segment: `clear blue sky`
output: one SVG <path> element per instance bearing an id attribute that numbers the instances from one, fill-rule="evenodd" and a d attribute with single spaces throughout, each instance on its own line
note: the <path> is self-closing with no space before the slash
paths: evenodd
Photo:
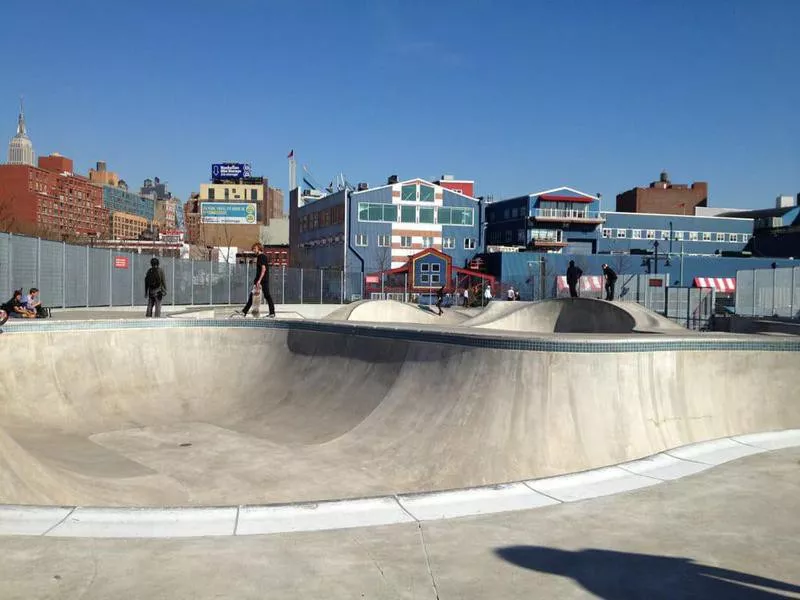
<path id="1" fill-rule="evenodd" d="M 610 210 L 616 193 L 653 180 L 666 168 L 675 182 L 708 180 L 714 206 L 767 206 L 780 193 L 800 193 L 800 0 L 555 0 L 544 2 L 469 0 L 273 1 L 269 0 L 84 2 L 4 2 L 0 8 L 2 72 L 0 76 L 0 134 L 13 136 L 19 95 L 24 93 L 30 133 L 39 155 L 56 151 L 74 158 L 79 173 L 103 159 L 134 187 L 148 176 L 161 176 L 183 200 L 209 177 L 210 162 L 230 160 L 248 162 L 276 186 L 287 188 L 286 155 L 291 148 L 323 185 L 341 170 L 350 180 L 381 184 L 387 176 L 435 178 L 443 172 L 477 180 L 478 193 L 505 197 L 563 185 L 603 194 Z"/>

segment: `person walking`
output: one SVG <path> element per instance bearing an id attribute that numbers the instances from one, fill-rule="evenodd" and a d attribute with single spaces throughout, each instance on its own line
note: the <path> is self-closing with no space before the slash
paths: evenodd
<path id="1" fill-rule="evenodd" d="M 463 296 L 463 306 L 468 308 L 469 304 L 469 299 L 470 295 L 469 291 L 469 287 L 468 285 L 464 287 Z"/>
<path id="2" fill-rule="evenodd" d="M 275 318 L 275 306 L 269 290 L 269 281 L 268 260 L 263 250 L 263 246 L 259 242 L 252 245 L 252 250 L 256 255 L 256 273 L 253 284 L 253 289 L 248 296 L 248 300 L 242 312 L 245 318 L 253 305 L 254 290 L 260 290 L 261 296 L 267 300 L 269 312 L 267 316 L 271 318 Z"/>
<path id="3" fill-rule="evenodd" d="M 566 275 L 567 284 L 569 288 L 570 297 L 574 298 L 578 297 L 578 286 L 583 273 L 581 269 L 576 266 L 574 260 L 570 260 Z"/>
<path id="4" fill-rule="evenodd" d="M 605 281 L 606 301 L 613 301 L 615 293 L 615 285 L 618 278 L 617 273 L 607 264 L 602 264 L 602 270 Z"/>
<path id="5" fill-rule="evenodd" d="M 513 287 L 514 286 L 510 286 L 507 292 L 507 300 L 510 301 L 515 301 L 516 299 L 516 293 Z"/>
<path id="6" fill-rule="evenodd" d="M 443 313 L 442 309 L 442 305 L 444 298 L 444 285 L 436 292 L 436 306 L 438 310 L 438 314 L 440 317 Z"/>
<path id="7" fill-rule="evenodd" d="M 487 284 L 485 288 L 484 296 L 486 304 L 488 305 L 488 304 L 493 298 L 493 294 L 491 288 L 491 286 Z"/>
<path id="8" fill-rule="evenodd" d="M 147 272 L 145 278 L 145 295 L 148 302 L 146 312 L 146 318 L 154 317 L 161 318 L 161 306 L 164 295 L 166 295 L 166 282 L 164 273 L 160 266 L 158 258 L 153 257 L 150 262 L 151 266 Z"/>

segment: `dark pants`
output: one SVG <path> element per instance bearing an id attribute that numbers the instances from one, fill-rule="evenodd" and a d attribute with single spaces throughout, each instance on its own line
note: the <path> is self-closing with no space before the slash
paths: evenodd
<path id="1" fill-rule="evenodd" d="M 273 300 L 269 291 L 269 287 L 268 282 L 262 282 L 261 288 L 261 292 L 262 296 L 266 299 L 268 306 L 269 311 L 269 315 L 275 315 L 275 309 Z M 247 315 L 251 308 L 253 303 L 253 293 L 251 292 L 248 297 L 247 303 L 243 309 L 244 315 Z"/>
<path id="2" fill-rule="evenodd" d="M 442 299 L 438 299 L 436 303 L 436 306 L 438 310 L 438 313 L 441 315 L 443 311 L 442 310 Z"/>
<path id="3" fill-rule="evenodd" d="M 577 283 L 569 283 L 568 285 L 569 289 L 570 297 L 574 297 L 572 298 L 578 297 Z"/>
<path id="4" fill-rule="evenodd" d="M 615 281 L 608 281 L 605 283 L 606 299 L 608 301 L 614 301 L 615 285 Z"/>
<path id="5" fill-rule="evenodd" d="M 161 293 L 151 292 L 148 295 L 148 301 L 146 313 L 146 317 L 150 317 L 161 318 L 161 307 L 163 296 Z"/>

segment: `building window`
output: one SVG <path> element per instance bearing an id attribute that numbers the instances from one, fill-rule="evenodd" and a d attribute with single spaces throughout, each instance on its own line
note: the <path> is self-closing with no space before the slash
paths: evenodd
<path id="1" fill-rule="evenodd" d="M 728 237 L 728 241 L 732 243 L 738 243 L 739 239 L 738 238 L 738 234 L 734 233 L 730 233 Z"/>
<path id="2" fill-rule="evenodd" d="M 420 189 L 419 196 L 420 202 L 434 202 L 435 194 L 434 188 L 430 186 L 420 185 Z"/>
<path id="3" fill-rule="evenodd" d="M 673 239 L 677 241 L 682 241 L 684 238 L 684 232 L 682 231 L 675 231 L 673 235 L 674 235 Z"/>
<path id="4" fill-rule="evenodd" d="M 356 246 L 365 247 L 368 245 L 368 238 L 366 234 L 357 234 L 356 237 Z"/>
<path id="5" fill-rule="evenodd" d="M 432 263 L 431 262 L 430 267 L 431 272 L 438 273 L 439 273 L 441 269 L 441 265 L 438 263 Z"/>
<path id="6" fill-rule="evenodd" d="M 517 243 L 524 245 L 526 241 L 526 237 L 525 230 L 523 229 L 518 229 L 517 232 Z"/>
<path id="7" fill-rule="evenodd" d="M 446 237 L 442 239 L 444 240 L 442 245 L 443 249 L 454 249 L 455 247 L 455 238 L 451 237 Z"/>
<path id="8" fill-rule="evenodd" d="M 225 200 L 229 200 L 230 198 L 229 194 L 229 190 L 228 188 L 224 188 L 224 198 Z"/>
<path id="9" fill-rule="evenodd" d="M 487 219 L 489 223 L 494 222 L 494 211 L 487 211 Z"/>
<path id="10" fill-rule="evenodd" d="M 474 222 L 474 210 L 471 208 L 462 208 L 456 207 L 452 208 L 442 207 L 437 210 L 437 222 L 444 225 L 467 226 L 472 226 Z"/>
<path id="11" fill-rule="evenodd" d="M 641 239 L 641 230 L 637 229 L 633 229 L 632 231 L 631 229 L 631 238 L 634 239 Z"/>
<path id="12" fill-rule="evenodd" d="M 401 236 L 400 241 L 401 248 L 411 248 L 412 246 L 412 237 L 410 236 Z"/>
<path id="13" fill-rule="evenodd" d="M 518 218 L 518 210 L 517 208 L 513 208 L 511 211 L 511 217 L 514 219 Z"/>
<path id="14" fill-rule="evenodd" d="M 617 238 L 626 238 L 627 236 L 627 230 L 625 229 L 617 229 Z"/>
<path id="15" fill-rule="evenodd" d="M 602 231 L 602 237 L 604 238 L 608 238 L 612 237 L 612 230 L 610 229 L 605 229 L 605 227 Z"/>
<path id="16" fill-rule="evenodd" d="M 213 188 L 209 188 L 208 193 L 208 199 L 211 200 L 215 200 L 215 189 Z"/>
<path id="17" fill-rule="evenodd" d="M 465 238 L 464 241 L 464 249 L 469 250 L 473 250 L 476 248 L 477 244 L 476 240 L 473 238 Z"/>
<path id="18" fill-rule="evenodd" d="M 692 232 L 688 232 L 688 236 L 690 241 L 697 241 L 698 239 L 698 232 L 694 231 L 690 231 Z"/>
<path id="19" fill-rule="evenodd" d="M 257 189 L 251 189 L 250 192 L 250 199 L 251 201 L 255 201 L 259 198 L 258 197 Z"/>
<path id="20" fill-rule="evenodd" d="M 391 245 L 391 236 L 389 235 L 378 235 L 377 238 L 377 245 L 380 247 L 390 247 Z"/>
<path id="21" fill-rule="evenodd" d="M 716 241 L 719 242 L 724 242 L 725 240 L 725 234 L 723 233 L 716 233 Z"/>
<path id="22" fill-rule="evenodd" d="M 434 224 L 434 215 L 435 209 L 432 207 L 420 207 L 419 212 L 419 223 L 428 224 Z"/>
<path id="23" fill-rule="evenodd" d="M 707 232 L 703 232 L 702 235 L 702 239 L 704 242 L 706 241 L 710 242 L 711 240 L 711 233 Z"/>
<path id="24" fill-rule="evenodd" d="M 656 236 L 655 230 L 647 230 L 646 235 L 646 239 L 650 240 L 654 240 Z"/>
<path id="25" fill-rule="evenodd" d="M 504 209 L 503 216 L 504 214 L 504 220 L 508 220 L 510 217 L 510 210 L 508 209 Z"/>
<path id="26" fill-rule="evenodd" d="M 749 242 L 752 237 L 750 234 L 742 234 L 742 242 L 747 243 Z"/>
<path id="27" fill-rule="evenodd" d="M 670 234 L 669 230 L 662 230 L 661 233 L 661 239 L 664 240 L 669 240 Z"/>
<path id="28" fill-rule="evenodd" d="M 429 236 L 426 236 L 422 238 L 422 243 L 424 248 L 429 248 L 433 246 L 434 244 L 434 238 Z"/>
<path id="29" fill-rule="evenodd" d="M 401 200 L 408 202 L 415 202 L 417 199 L 417 185 L 404 185 L 401 189 Z"/>
<path id="30" fill-rule="evenodd" d="M 512 231 L 508 230 L 507 229 L 504 233 L 504 241 L 507 243 L 511 242 L 512 238 Z"/>
<path id="31" fill-rule="evenodd" d="M 417 211 L 417 207 L 413 206 L 402 206 L 401 208 L 400 221 L 403 223 L 417 223 L 417 217 L 416 215 Z"/>

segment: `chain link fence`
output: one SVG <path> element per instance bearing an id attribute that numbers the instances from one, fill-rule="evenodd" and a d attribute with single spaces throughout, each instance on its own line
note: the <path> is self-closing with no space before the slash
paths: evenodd
<path id="1" fill-rule="evenodd" d="M 763 317 L 774 317 L 796 319 L 800 318 L 800 267 L 748 270 L 737 271 L 735 302 L 735 313 L 740 316 Z"/>
<path id="2" fill-rule="evenodd" d="M 79 246 L 0 232 L 0 303 L 10 299 L 14 290 L 21 289 L 26 293 L 32 287 L 40 288 L 42 304 L 54 308 L 146 306 L 144 279 L 150 264 L 151 255 Z M 167 286 L 165 305 L 219 305 L 245 304 L 255 276 L 255 265 L 248 263 L 236 264 L 158 257 L 165 274 Z M 269 280 L 270 293 L 277 304 L 338 304 L 360 299 L 363 293 L 363 279 L 360 272 L 270 267 Z"/>

